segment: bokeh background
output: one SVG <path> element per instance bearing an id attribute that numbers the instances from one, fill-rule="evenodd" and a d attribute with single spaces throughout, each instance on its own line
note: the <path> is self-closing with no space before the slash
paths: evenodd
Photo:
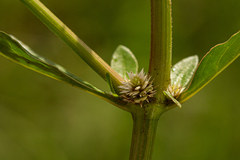
<path id="1" fill-rule="evenodd" d="M 117 108 L 98 98 L 66 84 L 54 80 L 34 72 L 12 62 L 1 56 L 0 59 L 0 160 L 124 160 L 128 159 L 132 130 L 132 122 L 130 114 Z M 183 109 L 176 108 L 162 115 L 160 119 L 153 156 L 153 160 L 161 159 L 166 160 L 210 160 L 214 159 L 223 160 L 240 160 L 240 104 L 239 100 L 240 88 L 240 60 L 238 59 L 191 99 L 183 104 Z M 43 3 L 65 23 L 87 44 L 107 62 L 109 63 L 113 52 L 119 44 L 127 46 L 136 56 L 139 62 L 140 68 L 148 69 L 148 64 L 150 45 L 150 1 L 122 0 L 42 0 Z M 225 41 L 233 34 L 240 30 L 240 1 L 234 0 L 196 0 L 192 1 L 186 0 L 173 0 L 173 64 L 188 56 L 197 54 L 201 59 L 212 46 Z M 19 0 L 0 0 L 0 29 L 15 36 L 27 44 L 38 53 L 60 64 L 80 77 L 104 90 L 109 90 L 104 81 L 30 12 Z"/>

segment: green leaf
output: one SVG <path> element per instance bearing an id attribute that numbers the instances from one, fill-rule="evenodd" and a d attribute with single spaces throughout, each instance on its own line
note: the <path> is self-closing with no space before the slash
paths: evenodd
<path id="1" fill-rule="evenodd" d="M 170 99 L 180 108 L 182 108 L 181 104 L 167 91 L 163 91 L 164 95 L 169 99 Z"/>
<path id="2" fill-rule="evenodd" d="M 138 64 L 137 60 L 133 54 L 127 47 L 121 45 L 120 44 L 114 53 L 112 57 L 111 64 L 111 66 L 122 78 L 127 79 L 128 77 L 127 72 L 131 72 L 131 71 L 135 74 L 137 73 L 138 69 Z"/>
<path id="3" fill-rule="evenodd" d="M 186 87 L 190 80 L 191 80 L 194 73 L 197 67 L 198 63 L 198 57 L 199 56 L 195 55 L 186 58 L 180 61 L 173 66 L 171 70 L 171 85 L 173 86 Z"/>
<path id="4" fill-rule="evenodd" d="M 203 58 L 201 61 L 195 74 L 191 84 L 187 91 L 182 94 L 179 98 L 180 102 L 183 102 L 187 100 L 198 92 L 220 73 L 237 58 L 240 54 L 240 32 L 239 32 L 235 34 L 229 39 L 229 40 L 224 43 L 217 45 L 210 50 Z"/>
<path id="5" fill-rule="evenodd" d="M 116 93 L 112 84 L 112 81 L 109 73 L 107 73 L 106 76 L 106 82 L 107 82 L 112 93 L 115 97 L 119 97 L 118 96 Z"/>
<path id="6" fill-rule="evenodd" d="M 73 86 L 76 86 L 86 91 L 99 96 L 103 96 L 105 93 L 87 82 L 84 81 L 79 78 L 71 73 L 61 66 L 35 53 L 27 46 L 20 41 L 16 39 L 16 38 L 5 33 L 0 31 L 0 54 L 9 59 L 23 66 L 35 71 L 52 78 L 60 81 L 65 82 Z"/>

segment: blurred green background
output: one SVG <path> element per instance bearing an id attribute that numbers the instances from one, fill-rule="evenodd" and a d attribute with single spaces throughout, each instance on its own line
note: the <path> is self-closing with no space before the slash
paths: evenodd
<path id="1" fill-rule="evenodd" d="M 54 80 L 24 68 L 0 56 L 0 160 L 124 160 L 128 159 L 132 130 L 132 122 L 130 114 L 117 108 L 98 98 L 66 84 Z M 190 100 L 184 103 L 182 109 L 176 108 L 162 115 L 160 119 L 153 156 L 153 160 L 210 160 L 214 159 L 223 160 L 240 160 L 240 102 L 238 101 L 240 85 L 240 60 L 238 59 L 228 68 Z M 113 52 L 120 43 L 131 49 L 138 59 L 141 68 L 147 70 L 150 46 L 150 0 L 139 1 L 133 0 L 57 0 L 42 0 L 43 3 L 65 23 L 87 44 L 109 64 Z M 197 54 L 201 59 L 212 46 L 225 41 L 233 34 L 240 30 L 240 1 L 232 0 L 196 0 L 192 1 L 186 0 L 173 0 L 173 64 L 188 56 Z M 108 90 L 107 84 L 72 51 L 47 28 L 19 1 L 1 0 L 0 5 L 0 30 L 15 36 L 27 44 L 38 53 L 60 64 L 80 77 L 104 90 Z"/>

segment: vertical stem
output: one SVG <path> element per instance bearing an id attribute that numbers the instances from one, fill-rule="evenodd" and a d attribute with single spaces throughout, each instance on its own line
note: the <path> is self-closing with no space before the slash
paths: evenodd
<path id="1" fill-rule="evenodd" d="M 151 0 L 151 48 L 149 69 L 149 73 L 154 79 L 154 86 L 158 86 L 156 89 L 157 93 L 155 97 L 158 100 L 157 103 L 149 104 L 132 111 L 133 123 L 133 129 L 132 142 L 130 156 L 130 160 L 151 160 L 157 128 L 158 121 L 161 114 L 166 110 L 164 102 L 165 98 L 163 92 L 167 87 L 170 82 L 171 59 L 172 55 L 172 29 L 171 6 L 171 0 Z"/>
<path id="2" fill-rule="evenodd" d="M 156 88 L 157 92 L 156 97 L 160 102 L 164 102 L 165 96 L 164 97 L 163 92 L 167 87 L 170 82 L 170 71 L 171 67 L 172 49 L 172 29 L 171 0 L 151 0 L 151 49 L 149 67 L 149 73 L 154 79 L 155 77 L 154 84 L 155 86 L 159 86 Z"/>
<path id="3" fill-rule="evenodd" d="M 132 114 L 133 122 L 133 127 L 132 142 L 131 147 L 130 156 L 129 160 L 151 160 L 153 151 L 155 138 L 156 134 L 158 121 L 160 116 L 162 112 L 159 108 L 152 107 L 147 107 L 145 108 L 141 108 Z"/>

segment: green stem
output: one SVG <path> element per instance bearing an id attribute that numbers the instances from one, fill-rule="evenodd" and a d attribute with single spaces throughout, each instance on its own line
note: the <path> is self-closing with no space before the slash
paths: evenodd
<path id="1" fill-rule="evenodd" d="M 156 96 L 155 97 L 162 103 L 164 102 L 165 98 L 163 92 L 167 87 L 170 82 L 170 71 L 171 67 L 172 49 L 172 27 L 171 6 L 171 0 L 151 0 L 151 50 L 149 66 L 149 74 L 155 79 L 154 81 L 154 85 L 159 87 L 156 88 L 157 92 Z"/>
<path id="2" fill-rule="evenodd" d="M 80 39 L 62 22 L 47 8 L 38 0 L 19 0 L 23 3 L 45 24 L 48 27 L 60 38 L 74 51 L 95 71 L 105 80 L 106 80 L 106 75 L 108 72 L 113 82 L 113 86 L 116 88 L 120 85 L 123 80 L 107 63 L 103 60 L 90 48 Z"/>
<path id="3" fill-rule="evenodd" d="M 160 107 L 152 106 L 154 107 L 149 106 L 145 107 L 139 107 L 133 114 L 132 112 L 133 123 L 133 127 L 132 142 L 131 147 L 130 156 L 129 160 L 151 160 L 153 151 L 155 138 L 157 129 L 157 126 L 159 118 L 163 111 L 158 108 Z"/>
<path id="4" fill-rule="evenodd" d="M 156 96 L 157 102 L 152 104 L 145 105 L 142 107 L 137 107 L 131 111 L 133 119 L 133 129 L 132 142 L 130 156 L 130 160 L 151 160 L 157 128 L 158 121 L 161 114 L 167 110 L 165 102 L 166 98 L 163 93 L 167 88 L 170 82 L 171 59 L 172 55 L 172 29 L 171 6 L 171 0 L 151 0 L 151 49 L 149 69 L 149 73 L 154 79 L 154 86 L 157 86 L 156 90 L 157 92 Z"/>

